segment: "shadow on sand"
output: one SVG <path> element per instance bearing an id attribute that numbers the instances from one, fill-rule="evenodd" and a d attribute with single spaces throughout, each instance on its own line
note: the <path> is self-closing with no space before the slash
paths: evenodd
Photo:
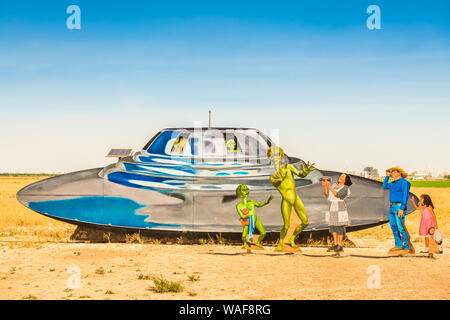
<path id="1" fill-rule="evenodd" d="M 202 254 L 214 255 L 229 256 L 235 256 L 256 255 L 254 254 L 269 256 L 274 256 L 295 255 L 293 254 L 309 257 L 315 258 L 319 258 L 334 257 L 333 253 L 327 254 L 310 254 L 289 252 L 273 253 L 264 252 L 258 251 L 254 251 L 250 252 L 243 252 L 231 253 L 215 252 L 199 253 Z M 396 256 L 397 255 L 388 256 L 390 255 L 382 256 L 360 255 L 356 254 L 350 254 L 346 255 L 339 256 L 343 258 L 348 257 L 362 258 L 371 259 L 380 259 L 403 258 L 419 258 L 436 259 L 436 257 L 430 257 L 427 255 L 410 255 Z"/>
<path id="2" fill-rule="evenodd" d="M 291 255 L 294 255 L 294 252 L 286 252 L 276 253 L 272 253 L 257 251 L 250 251 L 252 252 L 247 252 L 229 253 L 215 252 L 199 253 L 201 254 L 218 255 L 227 256 L 231 256 L 250 255 L 256 255 L 254 254 L 269 256 Z"/>

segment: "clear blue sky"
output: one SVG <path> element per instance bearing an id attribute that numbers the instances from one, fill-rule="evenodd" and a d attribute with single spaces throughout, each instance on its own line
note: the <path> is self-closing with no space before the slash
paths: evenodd
<path id="1" fill-rule="evenodd" d="M 110 147 L 131 147 L 138 149 L 162 127 L 192 126 L 194 121 L 207 121 L 207 110 L 213 109 L 213 125 L 254 127 L 279 130 L 280 144 L 291 154 L 317 163 L 320 168 L 344 171 L 360 170 L 368 164 L 383 170 L 388 166 L 400 165 L 409 170 L 450 171 L 450 2 L 446 1 L 191 1 L 20 1 L 0 1 L 0 110 L 2 117 L 0 128 L 0 171 L 25 172 L 63 172 L 108 164 L 104 156 Z M 81 30 L 68 30 L 66 7 L 76 3 L 81 9 Z M 381 8 L 381 30 L 368 30 L 366 8 L 373 3 Z"/>

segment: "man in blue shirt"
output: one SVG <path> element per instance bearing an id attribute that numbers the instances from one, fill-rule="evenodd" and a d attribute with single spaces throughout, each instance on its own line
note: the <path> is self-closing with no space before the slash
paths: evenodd
<path id="1" fill-rule="evenodd" d="M 386 177 L 383 183 L 383 188 L 389 190 L 390 205 L 389 218 L 390 226 L 393 232 L 395 241 L 395 246 L 389 252 L 399 254 L 408 253 L 410 249 L 409 246 L 407 233 L 403 227 L 405 220 L 408 198 L 411 185 L 409 181 L 406 180 L 407 173 L 400 167 L 394 167 L 386 170 Z M 389 183 L 389 178 L 393 178 L 393 182 Z"/>

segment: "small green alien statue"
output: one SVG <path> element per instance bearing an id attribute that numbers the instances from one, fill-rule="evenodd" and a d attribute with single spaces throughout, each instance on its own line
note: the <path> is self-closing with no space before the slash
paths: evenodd
<path id="1" fill-rule="evenodd" d="M 253 232 L 255 227 L 259 230 L 260 235 L 255 245 L 261 248 L 263 247 L 261 243 L 264 238 L 266 234 L 264 227 L 261 221 L 255 213 L 255 207 L 262 207 L 270 203 L 273 198 L 271 195 L 268 199 L 266 203 L 259 203 L 251 199 L 247 198 L 249 194 L 249 189 L 247 185 L 242 184 L 237 187 L 236 191 L 236 195 L 242 198 L 240 202 L 236 205 L 236 209 L 240 217 L 241 224 L 244 226 L 242 234 L 242 238 L 243 244 L 242 248 L 245 249 L 247 248 L 247 241 L 246 236 L 249 235 L 249 240 L 252 241 L 253 239 Z"/>
<path id="2" fill-rule="evenodd" d="M 302 174 L 292 164 L 281 165 L 281 162 L 284 156 L 284 152 L 280 147 L 272 146 L 267 150 L 267 156 L 275 166 L 276 171 L 270 178 L 270 180 L 273 185 L 280 193 L 282 197 L 281 209 L 284 225 L 280 233 L 280 239 L 276 250 L 279 252 L 283 252 L 283 242 L 289 228 L 290 224 L 291 209 L 294 207 L 296 213 L 301 220 L 301 224 L 297 226 L 293 234 L 289 238 L 290 245 L 294 248 L 299 248 L 295 243 L 295 239 L 302 230 L 307 227 L 309 223 L 305 208 L 301 200 L 295 190 L 295 182 L 293 174 L 303 178 L 315 169 L 312 164 L 307 163 L 305 167 L 302 163 Z"/>
<path id="3" fill-rule="evenodd" d="M 240 153 L 241 151 L 237 146 L 235 139 L 228 139 L 230 140 L 226 141 L 227 152 L 230 153 Z"/>

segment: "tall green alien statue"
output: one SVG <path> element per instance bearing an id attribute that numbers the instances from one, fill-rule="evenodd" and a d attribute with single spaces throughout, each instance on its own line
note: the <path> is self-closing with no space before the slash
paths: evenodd
<path id="1" fill-rule="evenodd" d="M 305 167 L 302 163 L 302 174 L 291 164 L 281 165 L 281 162 L 284 156 L 284 151 L 280 147 L 272 146 L 267 150 L 267 156 L 275 166 L 276 171 L 270 178 L 270 180 L 273 185 L 280 193 L 282 197 L 281 209 L 284 225 L 280 233 L 280 239 L 276 251 L 282 252 L 284 239 L 290 226 L 291 209 L 294 207 L 296 213 L 301 220 L 301 224 L 297 226 L 293 234 L 289 238 L 290 245 L 294 248 L 299 248 L 295 243 L 295 239 L 302 230 L 307 227 L 309 223 L 305 208 L 301 200 L 295 191 L 295 181 L 293 175 L 294 174 L 302 178 L 306 176 L 315 169 L 312 164 L 307 163 Z"/>
<path id="2" fill-rule="evenodd" d="M 251 199 L 247 198 L 249 194 L 249 189 L 247 185 L 241 184 L 236 189 L 236 195 L 242 198 L 240 202 L 236 205 L 236 209 L 238 213 L 241 218 L 240 220 L 243 227 L 242 238 L 243 244 L 242 248 L 245 249 L 247 248 L 247 233 L 249 236 L 249 240 L 252 241 L 253 239 L 253 233 L 255 226 L 259 230 L 260 235 L 255 245 L 260 248 L 264 248 L 261 243 L 264 238 L 266 234 L 264 227 L 261 221 L 255 213 L 255 207 L 262 207 L 270 203 L 273 198 L 271 195 L 268 199 L 266 203 L 259 203 Z"/>

